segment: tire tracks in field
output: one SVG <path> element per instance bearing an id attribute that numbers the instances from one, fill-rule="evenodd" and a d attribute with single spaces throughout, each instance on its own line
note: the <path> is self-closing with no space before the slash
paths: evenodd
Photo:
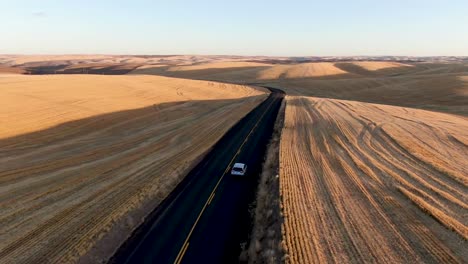
<path id="1" fill-rule="evenodd" d="M 409 120 L 393 118 L 390 109 L 376 105 L 346 101 L 288 96 L 285 123 L 281 139 L 280 160 L 281 191 L 285 219 L 283 235 L 289 257 L 287 262 L 296 263 L 350 262 L 408 263 L 415 262 L 432 262 L 457 263 L 464 259 L 463 250 L 453 242 L 440 241 L 440 235 L 451 237 L 451 241 L 458 241 L 455 236 L 426 216 L 433 210 L 437 221 L 463 236 L 463 228 L 459 231 L 453 221 L 460 221 L 466 211 L 466 185 L 414 154 L 386 131 L 390 129 L 386 123 L 403 127 L 408 123 L 412 129 L 418 129 L 418 124 Z M 421 138 L 432 138 L 439 141 L 448 140 L 450 136 L 438 136 L 446 131 L 424 123 Z M 414 196 L 421 197 L 430 203 L 430 207 L 421 204 Z M 437 150 L 428 142 L 423 147 L 432 151 Z M 392 130 L 393 133 L 412 133 L 408 130 Z M 449 147 L 451 143 L 443 142 L 437 145 Z M 464 155 L 456 152 L 451 158 Z M 419 112 L 410 112 L 417 116 Z M 405 115 L 409 110 L 403 109 Z"/>

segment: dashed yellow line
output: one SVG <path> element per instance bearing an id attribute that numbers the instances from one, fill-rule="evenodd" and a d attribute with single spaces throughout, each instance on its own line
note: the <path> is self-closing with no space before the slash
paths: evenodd
<path id="1" fill-rule="evenodd" d="M 253 132 L 270 108 L 274 101 L 274 99 L 268 106 L 267 108 L 256 123 L 247 136 L 239 148 L 234 156 L 231 160 L 223 174 L 218 181 L 208 199 L 205 203 L 197 218 L 192 227 L 184 242 L 184 243 L 177 256 L 174 262 L 175 264 L 179 264 L 182 260 L 185 253 L 187 249 L 189 244 L 189 240 L 197 224 L 206 208 L 211 202 L 214 196 L 216 190 L 224 176 L 228 171 L 232 164 L 232 163 L 239 154 L 242 148 L 249 138 Z"/>

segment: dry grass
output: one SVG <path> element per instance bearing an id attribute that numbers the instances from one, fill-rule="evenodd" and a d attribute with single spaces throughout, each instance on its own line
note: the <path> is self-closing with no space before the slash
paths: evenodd
<path id="1" fill-rule="evenodd" d="M 249 263 L 280 263 L 283 261 L 284 251 L 282 244 L 282 233 L 281 231 L 282 221 L 279 192 L 279 158 L 280 136 L 284 122 L 285 106 L 285 102 L 283 99 L 275 124 L 273 134 L 267 149 L 267 154 L 263 166 L 257 193 L 253 229 L 248 249 L 245 253 Z"/>
<path id="2" fill-rule="evenodd" d="M 364 262 L 383 263 L 406 263 L 425 262 L 448 263 L 466 262 L 467 213 L 468 137 L 468 120 L 458 116 L 400 107 L 327 99 L 287 96 L 285 125 L 282 133 L 280 153 L 280 183 L 285 221 L 284 225 L 285 233 L 284 238 L 290 263 L 360 263 Z"/>
<path id="3" fill-rule="evenodd" d="M 161 201 L 183 177 L 194 161 L 198 159 L 237 121 L 266 97 L 262 91 L 241 86 L 199 81 L 181 80 L 161 77 L 131 76 L 0 76 L 0 88 L 2 92 L 0 107 L 1 122 L 0 147 L 0 246 L 0 263 L 63 263 L 74 262 L 88 251 L 110 230 L 125 220 L 128 228 L 124 231 L 128 233 L 142 220 L 131 216 L 147 201 Z M 106 244 L 112 251 L 122 240 L 117 240 L 113 248 Z"/>

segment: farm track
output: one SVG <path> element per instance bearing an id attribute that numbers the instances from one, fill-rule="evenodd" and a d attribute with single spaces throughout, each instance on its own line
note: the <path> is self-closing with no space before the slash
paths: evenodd
<path id="1" fill-rule="evenodd" d="M 114 226 L 121 222 L 138 223 L 142 219 L 132 219 L 132 213 L 148 200 L 161 201 L 180 181 L 196 160 L 203 156 L 218 139 L 238 120 L 260 103 L 267 96 L 248 92 L 244 98 L 197 100 L 157 104 L 137 109 L 104 114 L 62 124 L 41 131 L 0 139 L 0 240 L 0 263 L 65 263 L 74 262 L 83 255 Z"/>
<path id="2" fill-rule="evenodd" d="M 353 262 L 407 263 L 422 262 L 453 263 L 466 262 L 467 257 L 463 249 L 468 237 L 466 213 L 468 164 L 467 160 L 468 124 L 466 119 L 455 116 L 399 107 L 328 99 L 288 96 L 287 101 L 285 123 L 282 134 L 280 153 L 280 183 L 284 214 L 284 238 L 290 263 L 318 263 L 331 262 L 338 263 Z M 449 126 L 447 122 L 454 123 L 458 126 Z M 446 240 L 459 241 L 450 244 Z"/>

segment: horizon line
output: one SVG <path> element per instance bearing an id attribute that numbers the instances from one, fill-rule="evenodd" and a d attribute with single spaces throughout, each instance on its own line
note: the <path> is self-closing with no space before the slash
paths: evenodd
<path id="1" fill-rule="evenodd" d="M 247 55 L 225 54 L 167 54 L 135 53 L 96 53 L 56 53 L 58 54 L 50 53 L 0 53 L 0 56 L 195 56 L 218 57 L 254 57 L 277 58 L 313 58 L 336 57 L 407 57 L 416 58 L 439 57 L 454 57 L 461 58 L 465 57 L 468 58 L 468 55 L 300 55 L 302 56 L 294 55 L 291 56 L 287 55 Z"/>

